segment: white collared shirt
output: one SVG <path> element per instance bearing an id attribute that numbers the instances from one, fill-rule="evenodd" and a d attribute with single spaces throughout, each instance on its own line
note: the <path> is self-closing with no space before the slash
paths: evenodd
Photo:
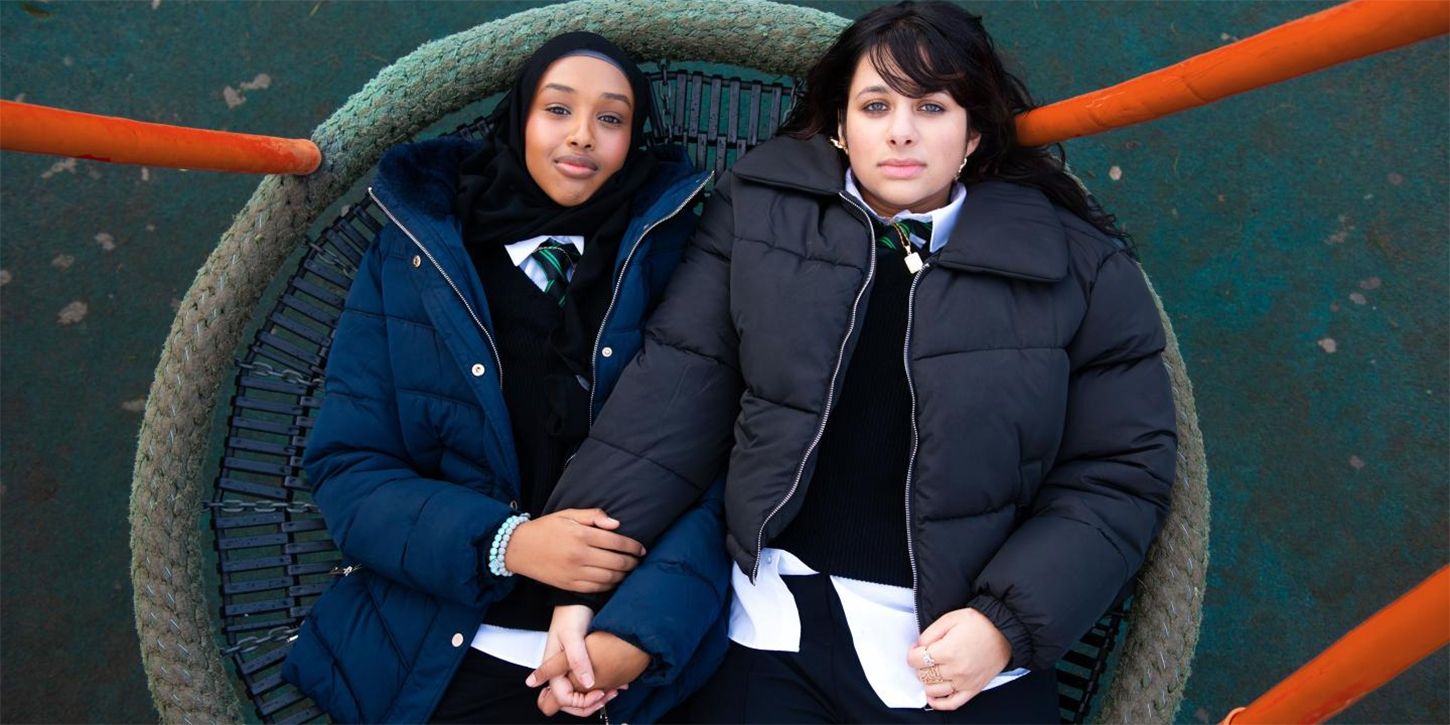
<path id="1" fill-rule="evenodd" d="M 584 249 L 584 240 L 583 236 L 559 235 L 542 235 L 505 245 L 505 248 L 512 262 L 517 266 L 542 290 L 547 287 L 548 282 L 543 269 L 539 262 L 531 256 L 543 243 L 551 239 L 563 244 L 572 244 L 582 256 Z M 572 280 L 573 268 L 569 268 L 567 275 Z"/>
<path id="2" fill-rule="evenodd" d="M 872 690 L 888 708 L 924 708 L 927 703 L 924 686 L 907 660 L 907 654 L 920 637 L 912 589 L 833 576 L 830 578 L 843 609 L 856 654 Z M 755 650 L 800 652 L 801 622 L 797 603 L 781 577 L 818 574 L 789 551 L 767 547 L 761 551 L 758 572 L 754 584 L 736 563 L 732 570 L 732 600 L 728 630 L 731 641 Z M 1028 674 L 1029 670 L 1020 668 L 1000 673 L 983 688 L 991 689 Z"/>
<path id="3" fill-rule="evenodd" d="M 905 219 L 914 219 L 932 224 L 932 240 L 922 240 L 912 234 L 911 240 L 918 246 L 929 243 L 928 253 L 933 254 L 939 251 L 947 242 L 957 222 L 967 193 L 964 185 L 959 182 L 954 182 L 950 201 L 944 206 L 928 212 L 918 213 L 903 211 L 886 220 L 890 222 Z M 845 175 L 845 191 L 869 210 L 870 207 L 861 196 L 859 189 L 852 172 L 848 169 Z"/>

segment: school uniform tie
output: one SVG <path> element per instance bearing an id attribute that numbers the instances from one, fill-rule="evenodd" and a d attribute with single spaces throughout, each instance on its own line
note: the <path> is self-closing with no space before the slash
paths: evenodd
<path id="1" fill-rule="evenodd" d="M 539 264 L 546 278 L 546 283 L 543 292 L 555 300 L 558 305 L 563 306 L 571 273 L 581 254 L 573 244 L 561 243 L 551 238 L 540 245 L 530 256 Z"/>
<path id="2" fill-rule="evenodd" d="M 902 254 L 909 272 L 915 273 L 922 268 L 922 260 L 910 238 L 914 236 L 930 244 L 932 229 L 932 222 L 908 218 L 888 222 L 872 216 L 873 232 L 879 244 L 889 250 Z"/>

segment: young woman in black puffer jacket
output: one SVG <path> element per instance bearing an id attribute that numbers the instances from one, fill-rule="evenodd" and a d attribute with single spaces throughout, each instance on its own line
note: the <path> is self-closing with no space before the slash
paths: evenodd
<path id="1" fill-rule="evenodd" d="M 735 562 L 730 654 L 691 712 L 704 721 L 1057 721 L 1053 663 L 1104 613 L 1137 570 L 1169 506 L 1176 454 L 1173 402 L 1161 351 L 1166 341 L 1155 305 L 1127 241 L 1048 150 L 1017 145 L 1014 117 L 1032 106 L 1022 84 L 1005 71 L 979 18 L 947 3 L 903 4 L 877 9 L 850 26 L 808 76 L 805 96 L 780 136 L 748 155 L 721 181 L 637 355 L 550 500 L 553 507 L 601 506 L 622 522 L 620 532 L 647 544 L 730 463 L 725 493 L 728 550 Z"/>

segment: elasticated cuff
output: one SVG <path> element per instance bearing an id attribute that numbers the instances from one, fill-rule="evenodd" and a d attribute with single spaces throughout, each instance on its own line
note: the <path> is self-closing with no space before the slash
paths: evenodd
<path id="1" fill-rule="evenodd" d="M 1034 647 L 1029 633 L 1013 611 L 1003 602 L 990 594 L 980 593 L 969 601 L 967 606 L 980 612 L 990 620 L 1009 642 L 1013 654 L 1006 669 L 1031 668 L 1034 656 Z"/>

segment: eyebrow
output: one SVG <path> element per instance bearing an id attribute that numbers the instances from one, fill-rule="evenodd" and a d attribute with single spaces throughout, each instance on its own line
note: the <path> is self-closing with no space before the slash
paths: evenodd
<path id="1" fill-rule="evenodd" d="M 877 84 L 864 88 L 856 94 L 858 98 L 865 95 L 878 93 L 883 94 L 889 93 L 891 91 L 884 85 Z M 934 95 L 941 94 L 951 95 L 945 90 L 938 90 L 926 94 L 917 98 L 923 99 Z"/>
<path id="2" fill-rule="evenodd" d="M 605 92 L 601 94 L 603 98 L 611 99 L 620 101 L 632 109 L 632 103 L 629 97 L 621 94 Z"/>
<path id="3" fill-rule="evenodd" d="M 621 101 L 632 109 L 632 103 L 629 97 L 622 94 L 607 92 L 603 92 L 601 97 L 608 99 Z M 566 85 L 550 82 L 543 86 L 544 89 L 552 89 L 571 94 L 576 93 L 576 89 Z"/>

